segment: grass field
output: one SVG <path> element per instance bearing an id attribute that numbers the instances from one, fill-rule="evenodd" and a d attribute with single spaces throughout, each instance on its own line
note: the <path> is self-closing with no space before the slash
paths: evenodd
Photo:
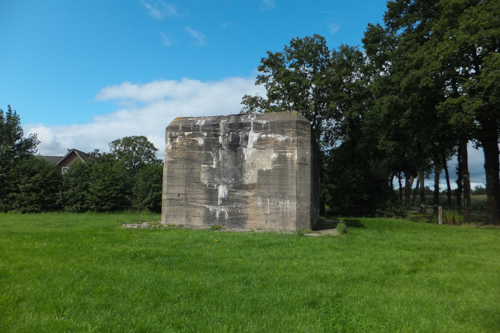
<path id="1" fill-rule="evenodd" d="M 500 325 L 500 230 L 468 226 L 454 227 L 387 219 L 348 219 L 348 234 L 340 237 L 331 236 L 309 237 L 301 233 L 292 234 L 255 232 L 238 233 L 170 228 L 142 229 L 124 229 L 121 224 L 152 220 L 159 220 L 159 216 L 132 214 L 58 214 L 29 215 L 0 214 L 0 332 L 499 332 Z"/>

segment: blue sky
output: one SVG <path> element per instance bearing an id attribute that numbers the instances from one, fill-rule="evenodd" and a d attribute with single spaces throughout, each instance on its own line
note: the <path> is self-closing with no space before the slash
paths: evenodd
<path id="1" fill-rule="evenodd" d="M 381 22 L 386 8 L 386 0 L 322 0 L 318 1 L 248 0 L 163 1 L 159 0 L 2 0 L 0 4 L 0 108 L 5 110 L 9 103 L 19 114 L 26 133 L 37 133 L 40 140 L 39 152 L 44 155 L 63 155 L 68 148 L 108 151 L 108 143 L 123 136 L 146 135 L 162 152 L 165 127 L 177 116 L 202 116 L 238 113 L 243 94 L 263 93 L 262 88 L 254 85 L 257 67 L 268 50 L 278 52 L 293 38 L 319 34 L 325 37 L 331 50 L 345 43 L 352 46 L 360 45 L 367 24 Z M 481 184 L 482 152 L 471 151 L 471 168 L 479 172 L 473 181 Z"/>

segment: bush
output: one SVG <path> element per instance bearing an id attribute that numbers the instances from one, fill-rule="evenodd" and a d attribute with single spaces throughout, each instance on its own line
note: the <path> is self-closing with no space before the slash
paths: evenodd
<path id="1" fill-rule="evenodd" d="M 134 193 L 135 201 L 134 206 L 138 209 L 156 213 L 161 212 L 162 199 L 163 173 L 163 165 L 159 164 L 147 164 L 141 168 L 137 176 L 136 183 L 134 187 Z"/>
<path id="2" fill-rule="evenodd" d="M 62 178 L 60 173 L 54 165 L 40 158 L 27 158 L 18 161 L 10 171 L 7 176 L 7 190 L 6 195 L 0 206 L 1 211 L 13 211 L 25 213 L 35 213 L 53 211 L 59 209 L 57 202 L 59 188 L 62 182 Z"/>
<path id="3" fill-rule="evenodd" d="M 452 225 L 459 225 L 463 224 L 464 220 L 464 217 L 457 211 L 444 211 L 443 214 L 443 224 Z"/>
<path id="4" fill-rule="evenodd" d="M 97 160 L 92 160 L 85 164 L 74 164 L 63 177 L 63 185 L 60 196 L 60 202 L 66 211 L 75 212 L 84 212 L 89 211 L 104 212 L 108 212 L 124 210 L 130 208 L 130 182 L 128 173 L 124 166 L 116 161 L 106 157 L 102 157 Z"/>
<path id="5" fill-rule="evenodd" d="M 336 227 L 336 229 L 339 235 L 343 235 L 348 233 L 347 226 L 345 220 L 341 218 L 338 223 Z"/>
<path id="6" fill-rule="evenodd" d="M 398 200 L 391 200 L 384 203 L 386 204 L 380 205 L 377 209 L 377 215 L 383 216 L 386 217 L 405 217 L 407 214 L 407 209 L 404 203 Z"/>

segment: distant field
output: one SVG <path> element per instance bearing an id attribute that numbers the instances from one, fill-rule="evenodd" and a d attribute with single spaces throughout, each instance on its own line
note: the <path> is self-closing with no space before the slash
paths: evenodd
<path id="1" fill-rule="evenodd" d="M 471 195 L 471 208 L 473 215 L 473 221 L 482 221 L 486 217 L 487 201 L 487 195 Z M 456 210 L 456 197 L 452 195 L 452 203 L 451 207 L 448 207 L 447 202 L 447 195 L 440 195 L 440 204 L 444 210 Z M 426 195 L 426 206 L 434 206 L 434 197 L 431 195 Z M 419 201 L 417 196 L 416 205 L 418 206 Z M 463 202 L 462 205 L 463 208 Z"/>
<path id="2" fill-rule="evenodd" d="M 0 332 L 498 332 L 500 327 L 500 229 L 444 226 L 389 219 L 348 219 L 348 234 L 340 237 L 330 236 L 310 237 L 298 232 L 293 234 L 258 232 L 238 233 L 168 228 L 146 229 L 123 229 L 121 224 L 159 220 L 159 216 L 128 214 L 56 214 L 28 215 L 0 214 Z"/>

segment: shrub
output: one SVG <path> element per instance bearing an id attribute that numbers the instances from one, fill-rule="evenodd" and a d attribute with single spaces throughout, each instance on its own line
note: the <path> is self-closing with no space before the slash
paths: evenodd
<path id="1" fill-rule="evenodd" d="M 341 218 L 338 223 L 336 227 L 336 229 L 339 235 L 343 235 L 348 233 L 347 226 L 345 220 Z"/>
<path id="2" fill-rule="evenodd" d="M 464 217 L 457 211 L 444 211 L 443 214 L 443 224 L 452 225 L 459 225 L 463 224 L 464 220 Z"/>
<path id="3" fill-rule="evenodd" d="M 161 212 L 162 198 L 162 193 L 163 165 L 159 164 L 147 164 L 141 168 L 137 176 L 136 183 L 134 187 L 135 200 L 134 204 L 136 208 L 147 211 L 157 213 Z"/>
<path id="4" fill-rule="evenodd" d="M 7 175 L 6 179 L 8 184 L 7 189 L 7 194 L 0 205 L 0 210 L 5 211 L 15 211 L 25 213 L 35 213 L 53 211 L 58 209 L 57 199 L 59 188 L 62 183 L 62 177 L 58 170 L 50 163 L 40 158 L 32 158 L 30 159 L 24 159 L 17 162 Z"/>
<path id="5" fill-rule="evenodd" d="M 377 215 L 383 216 L 386 217 L 405 217 L 407 214 L 407 209 L 404 203 L 398 200 L 390 200 L 385 203 L 380 205 L 379 206 L 377 210 Z"/>
<path id="6" fill-rule="evenodd" d="M 130 184 L 127 172 L 123 165 L 109 158 L 101 157 L 98 161 L 93 160 L 85 164 L 74 164 L 63 177 L 63 184 L 60 196 L 60 202 L 64 209 L 71 212 L 83 212 L 87 211 L 106 212 L 118 211 L 130 208 Z"/>

